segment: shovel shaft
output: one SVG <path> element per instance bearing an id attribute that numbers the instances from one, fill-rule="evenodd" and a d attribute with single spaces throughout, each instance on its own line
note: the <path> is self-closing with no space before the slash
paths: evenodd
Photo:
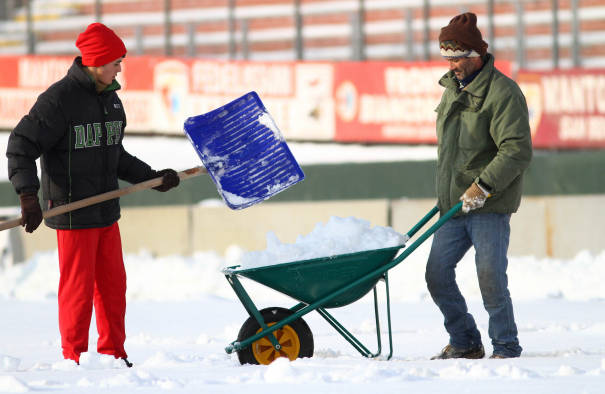
<path id="1" fill-rule="evenodd" d="M 43 218 L 48 218 L 52 217 L 95 204 L 116 198 L 139 191 L 156 187 L 162 184 L 162 177 L 158 177 L 149 180 L 111 191 L 97 195 L 56 207 L 43 212 Z M 208 172 L 205 168 L 200 166 L 178 172 L 179 180 L 183 180 L 203 174 Z M 15 227 L 21 225 L 21 217 L 17 217 L 0 223 L 0 231 Z"/>

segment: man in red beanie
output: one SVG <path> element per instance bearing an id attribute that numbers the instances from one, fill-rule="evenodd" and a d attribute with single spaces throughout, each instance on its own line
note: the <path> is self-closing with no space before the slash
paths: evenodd
<path id="1" fill-rule="evenodd" d="M 450 338 L 449 343 L 434 359 L 462 358 L 483 358 L 485 353 L 477 326 L 455 281 L 455 267 L 472 245 L 475 250 L 475 264 L 484 305 L 489 315 L 489 334 L 493 347 L 492 358 L 520 357 L 522 349 L 519 343 L 507 278 L 507 254 L 510 232 L 510 218 L 520 205 L 523 175 L 531 160 L 532 150 L 527 106 L 523 95 L 517 84 L 494 67 L 494 57 L 489 53 L 476 24 L 477 16 L 468 12 L 455 17 L 441 31 L 439 38 L 441 55 L 449 62 L 449 71 L 438 81 L 445 89 L 437 111 L 438 161 L 437 166 L 437 184 L 438 206 L 443 214 L 462 200 L 462 212 L 444 224 L 434 235 L 425 275 L 430 294 L 444 316 L 444 324 Z"/>
<path id="2" fill-rule="evenodd" d="M 38 198 L 39 182 L 35 160 L 40 158 L 42 169 L 42 188 L 43 208 L 48 209 L 116 189 L 120 178 L 134 184 L 161 176 L 164 182 L 155 189 L 163 192 L 179 185 L 179 177 L 173 169 L 154 171 L 144 162 L 126 152 L 122 144 L 126 119 L 122 103 L 116 92 L 121 87 L 115 79 L 121 68 L 121 63 L 126 54 L 124 43 L 112 30 L 100 23 L 94 23 L 78 36 L 76 44 L 81 53 L 74 61 L 64 78 L 55 83 L 40 95 L 28 114 L 24 116 L 10 134 L 7 150 L 9 177 L 21 201 L 22 224 L 27 232 L 33 232 L 42 221 L 42 212 Z M 88 334 L 94 304 L 98 334 L 97 352 L 123 359 L 128 367 L 132 366 L 124 349 L 125 335 L 126 279 L 118 221 L 121 213 L 118 198 L 45 219 L 45 224 L 57 232 L 60 278 L 58 294 L 60 332 L 64 357 L 79 363 L 81 353 L 88 351 Z"/>

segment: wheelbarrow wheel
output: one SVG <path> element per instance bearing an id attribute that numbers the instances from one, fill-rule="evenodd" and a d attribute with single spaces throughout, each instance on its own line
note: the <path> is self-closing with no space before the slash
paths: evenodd
<path id="1" fill-rule="evenodd" d="M 312 357 L 314 350 L 314 344 L 311 330 L 303 319 L 299 318 L 291 323 L 282 327 L 274 332 L 276 338 L 281 347 L 278 351 L 275 349 L 268 338 L 262 338 L 254 342 L 246 348 L 242 349 L 237 352 L 239 360 L 241 364 L 260 364 L 267 365 L 272 363 L 276 359 L 280 357 L 286 357 L 292 361 L 298 358 L 308 357 Z M 271 326 L 288 317 L 294 313 L 288 309 L 276 307 L 271 307 L 260 311 L 261 315 L 267 326 Z M 242 341 L 262 331 L 262 329 L 256 319 L 250 317 L 243 324 L 238 334 L 237 341 Z"/>

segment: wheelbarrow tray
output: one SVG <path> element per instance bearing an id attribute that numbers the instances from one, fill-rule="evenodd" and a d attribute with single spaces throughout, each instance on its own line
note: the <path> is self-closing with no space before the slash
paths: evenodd
<path id="1" fill-rule="evenodd" d="M 232 273 L 246 277 L 307 304 L 311 304 L 327 295 L 360 278 L 391 261 L 404 245 L 337 255 L 246 269 L 229 268 Z M 369 292 L 377 283 L 381 275 L 371 276 L 371 277 L 347 291 L 334 298 L 322 307 L 327 308 L 332 308 L 344 306 L 356 301 Z"/>

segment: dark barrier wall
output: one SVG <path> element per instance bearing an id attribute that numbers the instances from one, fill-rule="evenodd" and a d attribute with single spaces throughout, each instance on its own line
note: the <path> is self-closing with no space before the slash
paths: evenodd
<path id="1" fill-rule="evenodd" d="M 412 162 L 378 163 L 358 163 L 331 165 L 322 165 L 303 167 L 307 179 L 275 197 L 271 200 L 289 201 L 294 200 L 325 200 L 379 198 L 397 199 L 402 198 L 436 198 L 435 181 L 436 161 L 414 161 Z M 536 151 L 524 181 L 524 194 L 533 195 L 605 194 L 605 150 L 592 150 L 594 151 L 550 152 Z"/>
<path id="2" fill-rule="evenodd" d="M 365 163 L 353 163 L 303 166 L 306 180 L 271 198 L 266 202 L 290 201 L 373 199 L 428 198 L 435 197 L 434 181 L 436 165 L 435 161 L 413 161 L 409 162 Z M 605 150 L 545 152 L 536 151 L 525 180 L 524 195 L 538 195 L 605 194 Z M 165 193 L 148 190 L 121 197 L 122 206 L 170 205 L 195 204 L 202 200 L 220 198 L 209 176 L 203 175 L 183 182 L 176 191 Z M 18 206 L 18 200 L 9 182 L 0 183 L 0 206 Z"/>

